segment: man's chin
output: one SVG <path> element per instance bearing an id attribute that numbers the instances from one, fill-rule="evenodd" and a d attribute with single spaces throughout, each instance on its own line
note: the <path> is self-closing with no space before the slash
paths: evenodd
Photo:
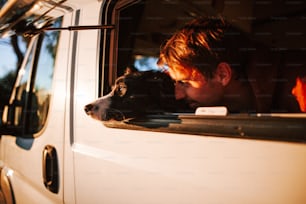
<path id="1" fill-rule="evenodd" d="M 202 102 L 202 104 L 195 101 L 188 101 L 189 107 L 193 109 L 195 109 L 199 107 L 209 107 L 214 106 L 216 105 L 210 104 L 203 104 Z"/>
<path id="2" fill-rule="evenodd" d="M 201 106 L 199 103 L 195 102 L 188 102 L 190 108 L 195 109 Z"/>

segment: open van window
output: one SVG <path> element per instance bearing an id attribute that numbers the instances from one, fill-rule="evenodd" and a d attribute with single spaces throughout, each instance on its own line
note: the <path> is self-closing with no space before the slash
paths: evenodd
<path id="1" fill-rule="evenodd" d="M 156 70 L 155 63 L 159 56 L 160 48 L 172 35 L 176 31 L 186 23 L 198 16 L 224 14 L 236 26 L 248 33 L 258 47 L 240 47 L 248 55 L 244 70 L 248 77 L 246 78 L 252 87 L 255 94 L 255 102 L 263 105 L 258 107 L 259 111 L 244 113 L 231 113 L 225 116 L 207 115 L 195 115 L 193 111 L 187 110 L 182 113 L 175 112 L 162 114 L 158 113 L 139 118 L 137 117 L 119 122 L 113 121 L 104 122 L 105 126 L 112 127 L 139 129 L 153 131 L 165 131 L 205 135 L 209 134 L 216 135 L 297 141 L 306 141 L 305 135 L 306 129 L 304 125 L 306 118 L 304 107 L 305 100 L 302 86 L 305 87 L 306 65 L 305 57 L 306 51 L 301 42 L 305 42 L 305 23 L 300 8 L 291 6 L 289 10 L 284 6 L 277 5 L 273 2 L 268 6 L 260 4 L 252 5 L 222 5 L 198 1 L 194 2 L 186 1 L 167 1 L 140 0 L 136 1 L 108 1 L 101 10 L 109 9 L 106 15 L 102 17 L 103 24 L 115 24 L 117 29 L 110 31 L 104 31 L 101 36 L 101 60 L 101 96 L 109 93 L 117 78 L 125 73 L 127 66 L 139 71 L 146 70 Z M 232 9 L 238 9 L 237 14 L 231 13 Z M 305 3 L 299 6 L 306 8 Z"/>

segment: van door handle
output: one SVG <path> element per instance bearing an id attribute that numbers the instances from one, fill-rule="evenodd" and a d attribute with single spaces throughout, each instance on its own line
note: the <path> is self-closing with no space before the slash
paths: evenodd
<path id="1" fill-rule="evenodd" d="M 54 193 L 58 193 L 59 187 L 59 176 L 58 163 L 58 159 L 56 150 L 53 146 L 49 145 L 45 146 L 45 147 L 43 151 L 43 167 L 42 165 L 43 171 L 43 179 L 45 187 L 49 190 Z"/>

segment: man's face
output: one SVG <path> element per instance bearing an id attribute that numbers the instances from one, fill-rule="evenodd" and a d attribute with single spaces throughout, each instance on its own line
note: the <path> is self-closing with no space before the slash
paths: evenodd
<path id="1" fill-rule="evenodd" d="M 175 95 L 177 100 L 181 99 L 186 100 L 191 108 L 195 108 L 203 106 L 212 106 L 223 105 L 220 104 L 224 94 L 223 88 L 222 84 L 218 81 L 218 77 L 214 77 L 211 79 L 206 78 L 205 76 L 196 69 L 184 69 L 189 71 L 181 72 L 176 69 L 169 68 L 169 73 L 172 79 L 176 81 L 175 88 Z M 183 69 L 178 69 L 181 70 Z"/>

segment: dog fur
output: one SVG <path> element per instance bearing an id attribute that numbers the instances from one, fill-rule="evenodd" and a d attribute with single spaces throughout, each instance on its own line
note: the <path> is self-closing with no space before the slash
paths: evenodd
<path id="1" fill-rule="evenodd" d="M 88 115 L 95 119 L 104 121 L 113 120 L 120 121 L 129 118 L 141 117 L 150 114 L 161 114 L 165 112 L 185 112 L 189 109 L 187 104 L 185 102 L 176 100 L 174 93 L 174 84 L 171 78 L 165 73 L 157 71 L 145 71 L 141 72 L 137 71 L 131 73 L 129 72 L 117 79 L 110 93 L 85 106 L 84 109 L 87 115 Z"/>

